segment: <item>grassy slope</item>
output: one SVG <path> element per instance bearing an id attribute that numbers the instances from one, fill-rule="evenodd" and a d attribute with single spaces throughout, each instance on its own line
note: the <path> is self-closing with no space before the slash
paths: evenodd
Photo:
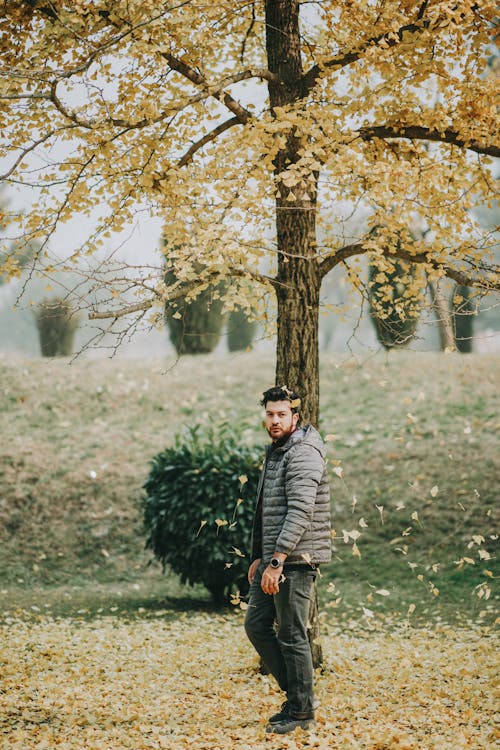
<path id="1" fill-rule="evenodd" d="M 50 585 L 92 586 L 108 603 L 118 585 L 138 592 L 134 600 L 144 606 L 144 581 L 149 581 L 148 591 L 183 593 L 175 583 L 161 581 L 156 568 L 148 569 L 149 554 L 144 553 L 138 502 L 150 457 L 167 444 L 184 425 L 213 418 L 245 423 L 260 441 L 258 395 L 273 381 L 274 362 L 269 356 L 253 353 L 162 361 L 117 360 L 1 362 L 0 503 L 0 581 L 8 598 L 14 592 L 17 602 L 31 601 L 34 592 L 50 601 Z M 370 610 L 397 609 L 404 612 L 410 604 L 437 612 L 456 608 L 473 615 L 492 606 L 486 589 L 476 588 L 492 581 L 495 527 L 498 504 L 499 356 L 444 355 L 404 352 L 357 362 L 352 359 L 322 358 L 322 434 L 333 436 L 328 445 L 332 468 L 342 465 L 342 478 L 332 472 L 334 523 L 336 531 L 335 564 L 325 571 L 322 590 L 326 608 L 343 599 L 335 611 L 348 613 L 351 606 L 362 604 Z M 352 553 L 353 534 L 348 538 L 342 531 L 362 533 L 357 541 L 360 557 Z M 473 561 L 459 570 L 455 562 L 465 557 Z"/>

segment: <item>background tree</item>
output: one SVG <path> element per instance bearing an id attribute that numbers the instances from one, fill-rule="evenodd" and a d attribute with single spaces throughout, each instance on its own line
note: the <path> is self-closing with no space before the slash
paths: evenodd
<path id="1" fill-rule="evenodd" d="M 469 287 L 457 285 L 451 300 L 453 319 L 455 342 L 457 350 L 463 353 L 471 353 L 473 348 L 474 320 L 475 309 L 473 296 Z"/>
<path id="2" fill-rule="evenodd" d="M 228 314 L 227 323 L 227 338 L 228 350 L 231 352 L 243 351 L 249 349 L 252 345 L 255 336 L 256 328 L 256 322 L 249 319 L 248 314 L 242 307 L 238 306 Z"/>
<path id="3" fill-rule="evenodd" d="M 7 281 L 13 276 L 18 276 L 34 259 L 38 249 L 36 243 L 20 243 L 12 242 L 6 235 L 6 230 L 10 223 L 14 220 L 15 216 L 9 209 L 9 202 L 3 190 L 0 194 L 0 233 L 1 237 L 0 254 L 0 270 L 4 270 L 0 275 L 0 286 Z"/>
<path id="4" fill-rule="evenodd" d="M 72 355 L 74 336 L 78 326 L 78 319 L 73 310 L 69 301 L 63 298 L 57 297 L 51 299 L 47 299 L 40 303 L 35 314 L 41 352 L 43 357 L 67 356 Z"/>
<path id="5" fill-rule="evenodd" d="M 214 290 L 209 288 L 198 294 L 194 299 L 190 300 L 188 298 L 178 301 L 175 306 L 166 305 L 165 315 L 171 340 L 178 354 L 200 354 L 213 352 L 220 340 L 224 319 L 222 311 L 223 305 L 220 297 L 214 298 Z"/>
<path id="6" fill-rule="evenodd" d="M 316 4 L 287 0 L 237 1 L 207 4 L 192 0 L 176 4 L 146 0 L 53 1 L 17 0 L 6 5 L 2 21 L 1 80 L 4 181 L 31 186 L 37 197 L 18 233 L 25 243 L 37 238 L 42 244 L 41 258 L 49 268 L 49 242 L 59 224 L 78 214 L 94 218 L 94 230 L 84 238 L 79 232 L 65 268 L 86 264 L 112 230 L 121 231 L 135 221 L 144 203 L 169 226 L 168 260 L 178 279 L 172 287 L 164 284 L 163 265 L 122 269 L 98 259 L 88 273 L 98 291 L 106 289 L 108 297 L 95 306 L 89 294 L 90 315 L 109 331 L 124 315 L 161 321 L 164 304 L 228 276 L 238 285 L 238 293 L 258 307 L 273 290 L 277 314 L 276 381 L 299 387 L 304 396 L 304 418 L 316 424 L 319 418 L 318 312 L 322 279 L 339 264 L 346 264 L 352 285 L 362 290 L 359 256 L 384 257 L 422 265 L 433 281 L 445 276 L 482 292 L 499 288 L 498 270 L 491 257 L 491 237 L 481 229 L 471 209 L 489 201 L 495 189 L 490 158 L 500 156 L 496 80 L 483 75 L 494 35 L 495 4 L 486 0 L 424 0 L 416 3 L 405 0 L 338 0 Z M 369 215 L 366 234 L 351 237 L 344 230 L 345 221 L 360 205 Z M 398 243 L 400 232 L 417 222 L 428 234 L 403 248 Z M 261 300 L 250 292 L 257 280 L 264 286 Z M 135 302 L 124 304 L 124 292 L 135 290 Z M 413 294 L 425 292 L 416 279 Z M 332 206 L 338 207 L 335 222 L 330 221 Z"/>
<path id="7" fill-rule="evenodd" d="M 421 304 L 419 296 L 414 296 L 415 277 L 418 272 L 418 266 L 398 259 L 388 260 L 384 258 L 380 261 L 375 261 L 369 264 L 369 285 L 368 294 L 370 306 L 370 315 L 375 327 L 379 342 L 387 349 L 395 348 L 408 345 L 415 335 L 419 320 Z"/>

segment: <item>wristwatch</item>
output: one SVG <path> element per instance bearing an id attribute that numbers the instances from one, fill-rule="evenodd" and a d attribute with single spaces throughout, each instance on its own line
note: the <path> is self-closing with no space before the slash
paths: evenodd
<path id="1" fill-rule="evenodd" d="M 270 561 L 270 566 L 275 569 L 277 569 L 283 566 L 283 562 L 280 558 L 272 557 Z"/>

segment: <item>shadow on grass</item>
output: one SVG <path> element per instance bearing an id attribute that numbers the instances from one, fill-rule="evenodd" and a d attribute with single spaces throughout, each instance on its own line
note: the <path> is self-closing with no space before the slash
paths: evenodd
<path id="1" fill-rule="evenodd" d="M 181 614 L 205 612 L 209 614 L 233 609 L 228 601 L 224 607 L 216 607 L 208 593 L 200 586 L 183 586 L 173 577 L 162 576 L 149 579 L 142 583 L 122 582 L 118 583 L 94 584 L 87 582 L 83 584 L 59 586 L 33 586 L 0 588 L 0 620 L 4 621 L 13 617 L 27 619 L 45 616 L 55 618 L 74 618 L 86 620 L 112 616 L 130 619 L 149 617 L 176 618 Z"/>

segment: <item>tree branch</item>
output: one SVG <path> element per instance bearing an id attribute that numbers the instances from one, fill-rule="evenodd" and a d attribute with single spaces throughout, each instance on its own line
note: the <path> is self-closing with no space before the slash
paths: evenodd
<path id="1" fill-rule="evenodd" d="M 21 150 L 20 154 L 11 167 L 5 172 L 0 175 L 0 181 L 6 180 L 14 173 L 16 169 L 29 153 L 33 151 L 42 144 L 47 142 L 51 138 L 59 133 L 74 127 L 74 125 L 69 125 L 50 131 L 46 135 L 35 141 L 29 146 Z"/>
<path id="2" fill-rule="evenodd" d="M 171 69 L 179 73 L 196 85 L 201 86 L 210 94 L 210 86 L 203 76 L 184 62 L 169 53 L 162 53 L 168 64 Z M 223 103 L 244 125 L 248 120 L 252 119 L 252 115 L 250 111 L 246 109 L 229 94 L 226 92 L 223 93 L 219 91 L 216 98 Z"/>
<path id="3" fill-rule="evenodd" d="M 347 245 L 324 258 L 324 259 L 320 261 L 319 266 L 320 277 L 322 278 L 328 274 L 333 268 L 350 257 L 365 253 L 366 249 L 362 241 L 358 243 L 354 243 Z"/>
<path id="4" fill-rule="evenodd" d="M 495 144 L 487 145 L 483 145 L 476 140 L 463 138 L 455 131 L 449 128 L 441 131 L 434 130 L 430 128 L 419 126 L 400 126 L 381 125 L 361 128 L 358 132 L 359 136 L 364 140 L 370 140 L 375 138 L 386 139 L 390 139 L 405 138 L 415 140 L 424 140 L 435 141 L 454 145 L 474 151 L 478 153 L 494 157 L 500 157 L 500 146 Z"/>
<path id="5" fill-rule="evenodd" d="M 304 98 L 315 85 L 319 79 L 324 69 L 341 68 L 361 59 L 369 48 L 383 43 L 383 48 L 392 48 L 403 42 L 405 34 L 417 34 L 436 26 L 442 27 L 443 19 L 441 15 L 431 20 L 424 17 L 428 4 L 428 0 L 424 0 L 417 12 L 416 21 L 402 26 L 397 31 L 392 30 L 372 37 L 365 41 L 359 49 L 351 52 L 339 54 L 326 61 L 312 67 L 302 78 Z M 459 6 L 458 4 L 449 9 L 450 11 L 457 10 Z"/>
<path id="6" fill-rule="evenodd" d="M 370 38 L 357 50 L 337 55 L 329 60 L 314 66 L 303 76 L 302 81 L 304 96 L 314 87 L 319 79 L 323 69 L 341 68 L 345 67 L 361 59 L 369 48 L 378 45 L 382 42 L 384 43 L 384 48 L 390 47 L 394 47 L 402 41 L 405 34 L 413 34 L 428 29 L 430 25 L 430 21 L 425 21 L 420 18 L 417 22 L 408 24 L 395 31 L 386 32 Z"/>
<path id="7" fill-rule="evenodd" d="M 146 311 L 152 307 L 154 303 L 154 300 L 150 299 L 143 302 L 128 306 L 114 311 L 102 312 L 89 312 L 88 317 L 91 319 L 118 319 L 137 312 L 142 312 Z"/>
<path id="8" fill-rule="evenodd" d="M 500 269 L 496 267 L 487 270 L 491 273 L 491 280 L 484 277 L 474 277 L 465 272 L 433 259 L 430 252 L 426 253 L 414 254 L 401 248 L 396 248 L 393 252 L 387 253 L 386 258 L 396 257 L 411 263 L 424 264 L 442 272 L 442 274 L 455 281 L 460 285 L 492 291 L 500 291 Z M 337 265 L 350 257 L 368 252 L 373 248 L 369 248 L 362 242 L 347 245 L 322 260 L 319 264 L 321 279 Z"/>
<path id="9" fill-rule="evenodd" d="M 214 96 L 226 106 L 243 124 L 253 117 L 251 112 L 245 108 L 227 92 L 216 91 L 212 93 L 210 85 L 202 75 L 185 62 L 168 52 L 160 52 L 162 56 L 166 61 L 171 69 L 179 73 L 196 85 L 203 87 L 209 96 Z M 69 77 L 82 70 L 87 68 L 92 61 L 108 47 L 114 45 L 119 41 L 127 36 L 132 36 L 137 29 L 148 25 L 153 19 L 146 19 L 136 26 L 129 28 L 118 36 L 92 53 L 81 68 L 73 69 L 62 74 L 62 77 Z M 60 20 L 51 5 L 41 6 L 34 0 L 23 0 L 30 6 L 53 20 Z M 104 23 L 116 28 L 116 23 L 112 22 L 108 11 L 100 11 L 99 15 Z M 269 71 L 261 70 L 255 75 L 258 77 L 269 80 L 274 78 Z M 255 76 L 251 71 L 244 71 L 242 79 Z M 162 13 L 157 18 L 162 17 Z"/>
<path id="10" fill-rule="evenodd" d="M 143 118 L 133 123 L 122 118 L 109 117 L 102 121 L 96 120 L 83 120 L 77 117 L 76 113 L 68 109 L 57 94 L 58 78 L 52 82 L 50 94 L 41 95 L 37 97 L 51 101 L 59 112 L 76 125 L 88 129 L 93 129 L 104 122 L 109 123 L 116 127 L 123 128 L 127 131 L 135 129 L 141 129 L 161 122 L 174 113 L 210 97 L 219 98 L 223 94 L 225 86 L 252 78 L 268 79 L 273 77 L 269 71 L 263 70 L 252 70 L 248 69 L 227 77 L 213 85 L 203 87 L 203 91 L 178 103 L 170 103 L 168 109 L 161 112 L 154 118 Z M 243 124 L 241 116 L 235 116 L 236 124 Z M 224 128 L 218 132 L 214 130 L 214 137 L 228 128 Z"/>
<path id="11" fill-rule="evenodd" d="M 193 144 L 178 162 L 178 166 L 182 167 L 189 163 L 196 152 L 206 144 L 214 140 L 222 133 L 234 126 L 242 124 L 238 117 L 233 117 L 222 123 Z"/>
<path id="12" fill-rule="evenodd" d="M 479 288 L 490 291 L 500 291 L 500 270 L 498 267 L 491 269 L 491 274 L 493 278 L 489 280 L 483 277 L 477 278 L 470 276 L 466 272 L 453 268 L 434 259 L 427 253 L 413 254 L 401 248 L 397 248 L 389 257 L 393 255 L 401 259 L 411 263 L 424 264 L 432 266 L 436 270 L 442 271 L 444 275 L 461 285 L 475 288 Z"/>
<path id="13" fill-rule="evenodd" d="M 221 274 L 217 272 L 211 272 L 208 276 L 201 278 L 189 284 L 185 284 L 181 286 L 164 300 L 158 294 L 156 299 L 151 298 L 139 303 L 133 304 L 113 311 L 99 312 L 89 312 L 88 319 L 118 319 L 137 312 L 143 312 L 149 310 L 157 301 L 164 301 L 164 303 L 170 303 L 182 298 L 200 286 L 205 285 L 207 282 L 212 284 L 221 278 Z M 246 270 L 235 270 L 227 275 L 237 278 L 248 277 L 248 276 L 262 284 L 269 285 L 276 289 L 280 283 L 274 278 Z"/>

